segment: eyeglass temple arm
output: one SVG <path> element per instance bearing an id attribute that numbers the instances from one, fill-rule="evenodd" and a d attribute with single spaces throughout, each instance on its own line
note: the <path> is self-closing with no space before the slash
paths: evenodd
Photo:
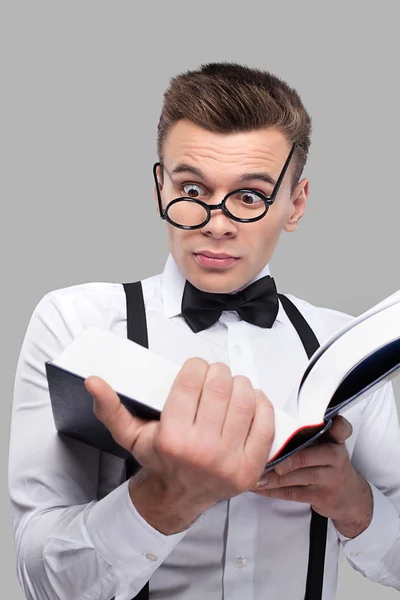
<path id="1" fill-rule="evenodd" d="M 159 187 L 159 184 L 157 176 L 157 167 L 163 168 L 162 167 L 160 162 L 156 162 L 153 167 L 153 174 L 155 185 L 157 196 L 159 211 L 161 219 L 165 219 L 165 211 L 163 210 L 162 203 L 161 195 Z"/>
<path id="2" fill-rule="evenodd" d="M 273 193 L 270 199 L 271 203 L 275 198 L 278 192 L 289 165 L 294 152 L 298 144 L 294 142 L 291 149 L 283 168 L 276 183 Z"/>

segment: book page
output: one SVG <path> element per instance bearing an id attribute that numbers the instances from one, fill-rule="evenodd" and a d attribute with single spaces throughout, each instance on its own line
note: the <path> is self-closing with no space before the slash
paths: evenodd
<path id="1" fill-rule="evenodd" d="M 354 318 L 338 330 L 323 343 L 317 350 L 311 358 L 304 372 L 303 378 L 300 382 L 299 389 L 300 389 L 304 381 L 308 376 L 313 366 L 330 346 L 338 339 L 348 331 L 373 315 L 395 304 L 400 303 L 400 289 L 393 294 L 378 303 L 360 315 Z"/>
<path id="2" fill-rule="evenodd" d="M 269 454 L 268 461 L 271 461 L 278 454 L 289 439 L 296 432 L 299 427 L 299 423 L 294 416 L 279 408 L 274 408 L 275 422 L 275 437 Z"/>
<path id="3" fill-rule="evenodd" d="M 116 392 L 161 411 L 165 403 L 174 380 L 180 369 L 177 365 L 126 338 L 122 338 L 110 331 L 101 329 L 93 326 L 88 328 L 69 345 L 53 363 L 66 370 L 85 378 L 95 374 L 105 380 Z"/>
<path id="4" fill-rule="evenodd" d="M 318 359 L 301 385 L 298 395 L 298 408 L 301 423 L 305 424 L 322 419 L 332 397 L 349 372 L 357 365 L 378 350 L 400 338 L 400 302 L 388 306 L 367 319 L 358 322 L 356 327 L 350 328 L 335 341 Z"/>

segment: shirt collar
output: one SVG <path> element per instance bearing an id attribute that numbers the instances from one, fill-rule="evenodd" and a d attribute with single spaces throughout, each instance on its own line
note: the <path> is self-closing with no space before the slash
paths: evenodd
<path id="1" fill-rule="evenodd" d="M 164 313 L 167 318 L 171 318 L 181 314 L 181 304 L 186 280 L 171 254 L 169 254 L 164 270 L 161 276 L 161 291 Z M 267 275 L 271 275 L 268 263 L 247 285 L 248 285 Z M 278 322 L 284 322 L 284 313 L 280 302 L 277 318 Z"/>

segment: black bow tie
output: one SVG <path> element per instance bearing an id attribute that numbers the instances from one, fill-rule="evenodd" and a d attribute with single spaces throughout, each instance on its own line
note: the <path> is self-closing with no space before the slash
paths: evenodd
<path id="1" fill-rule="evenodd" d="M 216 293 L 210 293 L 199 290 L 186 280 L 182 301 L 182 314 L 191 329 L 196 333 L 213 325 L 220 317 L 223 311 L 236 311 L 243 320 L 263 328 L 271 328 L 278 314 L 279 303 L 276 286 L 273 278 L 269 276 L 264 276 L 236 294 Z"/>

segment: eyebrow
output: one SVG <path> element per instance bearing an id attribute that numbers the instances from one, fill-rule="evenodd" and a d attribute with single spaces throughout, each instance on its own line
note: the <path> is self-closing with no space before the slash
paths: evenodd
<path id="1" fill-rule="evenodd" d="M 257 180 L 274 185 L 276 184 L 276 180 L 271 176 L 267 173 L 265 172 L 263 173 L 246 173 L 241 176 L 239 180 L 240 183 L 245 182 L 251 180 Z"/>
<path id="2" fill-rule="evenodd" d="M 238 178 L 238 183 L 242 183 L 257 180 L 266 183 L 274 185 L 276 184 L 276 180 L 272 176 L 265 172 L 261 173 L 245 173 Z M 199 169 L 186 163 L 178 163 L 171 172 L 171 175 L 182 173 L 190 173 L 201 179 L 205 180 L 206 178 L 205 174 Z"/>
<path id="3" fill-rule="evenodd" d="M 204 174 L 201 170 L 186 163 L 178 163 L 171 172 L 171 175 L 178 174 L 184 172 L 189 172 L 202 179 L 206 179 Z"/>

